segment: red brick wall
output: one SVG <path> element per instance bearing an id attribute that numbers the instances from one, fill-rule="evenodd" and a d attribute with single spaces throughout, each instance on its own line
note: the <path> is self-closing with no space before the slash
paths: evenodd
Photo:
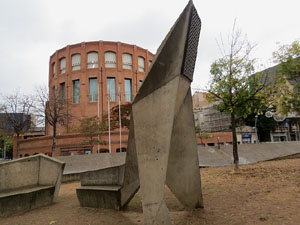
<path id="1" fill-rule="evenodd" d="M 20 140 L 20 145 L 21 153 L 22 157 L 29 155 L 33 155 L 39 153 L 43 153 L 51 156 L 52 139 L 53 141 L 52 136 L 42 136 L 44 137 L 39 137 L 27 139 Z M 55 156 L 58 156 L 62 154 L 61 150 L 65 148 L 76 147 L 83 147 L 88 145 L 82 143 L 87 140 L 78 134 L 66 134 L 57 136 L 57 143 L 55 151 Z M 116 152 L 120 147 L 120 141 L 119 130 L 117 129 L 111 132 L 111 151 Z M 122 148 L 127 148 L 128 133 L 128 129 L 122 129 Z M 100 149 L 109 149 L 108 136 L 108 131 L 100 138 L 106 142 L 106 145 L 100 145 Z M 93 145 L 93 154 L 97 153 L 97 145 Z M 16 146 L 14 146 L 14 152 L 13 157 L 16 158 L 17 156 Z M 74 154 L 78 154 L 79 152 L 74 151 Z M 14 140 L 14 144 L 17 142 Z"/>
<path id="2" fill-rule="evenodd" d="M 60 127 L 58 130 L 58 134 L 62 134 L 69 133 L 70 129 L 74 124 L 72 123 L 78 124 L 78 119 L 95 116 L 97 115 L 98 102 L 89 102 L 89 78 L 98 78 L 98 87 L 100 88 L 99 99 L 99 117 L 102 118 L 102 108 L 103 110 L 103 115 L 107 114 L 107 77 L 114 77 L 116 81 L 116 95 L 118 92 L 118 88 L 120 85 L 121 97 L 121 104 L 125 104 L 125 94 L 124 79 L 128 78 L 132 80 L 132 93 L 134 98 L 139 88 L 139 80 L 143 80 L 149 67 L 149 63 L 153 58 L 153 54 L 146 50 L 136 46 L 118 42 L 110 42 L 100 41 L 98 42 L 89 42 L 68 46 L 55 52 L 50 58 L 49 65 L 49 88 L 50 96 L 52 96 L 52 88 L 54 85 L 57 89 L 61 83 L 65 82 L 65 95 L 68 103 L 66 105 L 70 114 L 74 117 L 73 121 L 68 121 L 67 129 Z M 116 68 L 105 68 L 105 64 L 104 53 L 108 51 L 112 51 L 116 53 L 117 63 Z M 98 52 L 98 68 L 87 69 L 87 53 L 93 51 Z M 72 104 L 73 89 L 73 85 L 72 81 L 78 79 L 80 80 L 80 104 Z M 71 56 L 78 52 L 81 56 L 81 69 L 77 71 L 72 71 L 72 67 Z M 122 53 L 128 53 L 132 55 L 132 70 L 123 69 L 122 58 Z M 138 56 L 144 57 L 145 61 L 145 72 L 138 72 Z M 59 70 L 60 68 L 59 61 L 62 57 L 66 57 L 66 73 L 60 74 Z M 56 73 L 54 78 L 52 74 L 52 65 L 55 61 Z M 46 125 L 46 135 L 51 135 L 51 127 Z M 118 104 L 118 98 L 116 98 L 116 102 L 110 102 L 110 107 L 112 108 Z"/>
<path id="3" fill-rule="evenodd" d="M 98 96 L 99 100 L 99 115 L 100 119 L 107 114 L 107 77 L 114 77 L 116 82 L 116 95 L 118 92 L 118 88 L 120 85 L 121 97 L 121 104 L 125 104 L 125 94 L 124 79 L 128 78 L 132 80 L 132 100 L 139 89 L 139 80 L 144 80 L 146 73 L 149 68 L 149 62 L 153 60 L 154 55 L 147 50 L 139 47 L 135 45 L 131 45 L 119 42 L 95 41 L 97 42 L 85 42 L 73 45 L 69 45 L 57 51 L 50 57 L 49 64 L 49 95 L 53 97 L 53 85 L 58 91 L 61 83 L 65 82 L 65 92 L 66 106 L 72 118 L 65 127 L 58 125 L 57 134 L 57 142 L 56 155 L 60 155 L 60 149 L 66 147 L 80 146 L 83 140 L 78 134 L 72 134 L 72 127 L 78 125 L 80 119 L 87 117 L 97 116 L 98 112 L 98 102 L 89 102 L 89 78 L 97 78 L 98 84 L 100 91 Z M 21 141 L 21 152 L 22 156 L 26 155 L 32 155 L 36 153 L 50 153 L 52 144 L 52 127 L 46 124 L 46 136 L 24 140 Z M 105 68 L 105 64 L 104 53 L 107 51 L 112 51 L 116 53 L 117 63 L 116 68 Z M 87 54 L 93 51 L 98 53 L 98 68 L 87 69 Z M 80 100 L 79 104 L 72 104 L 73 90 L 73 85 L 72 81 L 80 79 Z M 113 153 L 119 148 L 119 131 L 116 130 L 111 133 L 111 147 Z M 132 55 L 132 70 L 123 69 L 122 56 L 123 53 L 128 53 Z M 72 71 L 72 54 L 81 54 L 81 66 L 80 70 Z M 138 72 L 138 56 L 142 56 L 145 60 L 145 72 Z M 66 72 L 60 75 L 60 58 L 66 57 Z M 128 131 L 124 131 L 122 137 L 122 148 L 127 148 Z M 116 97 L 116 102 L 110 102 L 110 107 L 118 106 L 118 97 Z M 55 61 L 55 76 L 53 76 L 52 65 Z M 109 149 L 108 144 L 100 147 L 103 149 Z M 108 142 L 108 133 L 102 138 Z M 93 153 L 97 153 L 97 146 L 94 146 Z M 14 148 L 14 157 L 16 157 L 16 148 Z"/>
<path id="4" fill-rule="evenodd" d="M 225 143 L 231 142 L 232 144 L 232 133 L 230 132 L 222 132 L 218 133 L 210 133 L 209 135 L 213 136 L 212 137 L 207 139 L 202 139 L 202 144 L 206 145 L 204 146 L 209 146 L 209 144 L 213 143 L 215 147 L 216 145 L 217 147 L 218 139 L 219 136 L 219 142 L 224 144 L 225 145 L 227 144 Z M 201 139 L 200 139 L 197 134 L 197 144 L 201 144 Z"/>

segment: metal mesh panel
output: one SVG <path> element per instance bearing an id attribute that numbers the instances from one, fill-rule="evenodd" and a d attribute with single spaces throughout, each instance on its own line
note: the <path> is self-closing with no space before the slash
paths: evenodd
<path id="1" fill-rule="evenodd" d="M 201 21 L 199 17 L 195 8 L 193 6 L 192 10 L 187 40 L 186 44 L 184 62 L 183 60 L 182 74 L 192 81 L 193 80 L 193 76 L 196 58 L 200 32 L 201 26 Z"/>

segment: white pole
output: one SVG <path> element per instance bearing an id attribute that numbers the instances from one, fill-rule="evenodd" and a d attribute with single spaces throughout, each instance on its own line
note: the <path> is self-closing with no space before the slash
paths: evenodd
<path id="1" fill-rule="evenodd" d="M 120 129 L 119 127 L 120 131 L 120 153 L 122 150 L 122 141 L 121 139 L 122 135 L 121 120 L 121 100 L 120 85 L 119 88 L 118 92 L 119 98 L 119 125 Z"/>
<path id="2" fill-rule="evenodd" d="M 108 120 L 109 134 L 109 153 L 111 153 L 111 144 L 110 129 L 110 93 L 108 90 L 108 95 L 107 99 L 108 103 Z"/>
<path id="3" fill-rule="evenodd" d="M 99 107 L 100 105 L 99 100 L 100 102 L 99 98 L 100 100 L 99 95 L 100 92 L 99 91 L 100 84 L 99 86 L 98 81 L 97 79 L 97 84 L 98 88 L 97 89 L 98 92 L 97 99 L 98 97 L 97 101 L 98 99 L 97 104 L 97 112 L 98 122 L 97 120 L 98 126 L 98 140 L 97 149 L 97 153 L 100 153 L 99 147 L 101 146 L 99 146 L 100 138 L 99 134 L 100 136 L 99 131 Z"/>

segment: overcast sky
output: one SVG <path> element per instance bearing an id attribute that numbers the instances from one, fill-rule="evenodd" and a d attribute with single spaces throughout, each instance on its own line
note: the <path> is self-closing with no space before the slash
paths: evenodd
<path id="1" fill-rule="evenodd" d="M 48 66 L 49 58 L 55 51 L 68 45 L 83 42 L 102 40 L 109 41 L 118 41 L 137 45 L 155 53 L 161 42 L 187 3 L 188 0 L 82 0 L 0 0 L 0 93 L 5 94 L 13 93 L 18 87 L 23 93 L 32 93 L 35 86 L 48 83 Z M 300 37 L 300 0 L 254 0 L 250 1 L 234 0 L 193 0 L 202 21 L 202 25 L 194 81 L 192 86 L 204 88 L 209 79 L 209 69 L 212 62 L 221 56 L 216 43 L 221 34 L 225 37 L 230 33 L 235 17 L 239 28 L 247 35 L 250 42 L 258 44 L 252 55 L 265 67 L 273 66 L 271 59 L 273 51 L 277 49 L 277 43 L 288 44 Z"/>

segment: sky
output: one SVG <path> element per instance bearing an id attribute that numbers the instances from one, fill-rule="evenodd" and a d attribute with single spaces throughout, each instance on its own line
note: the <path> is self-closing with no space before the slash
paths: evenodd
<path id="1" fill-rule="evenodd" d="M 0 0 L 0 93 L 5 95 L 14 93 L 17 89 L 26 94 L 34 93 L 34 88 L 39 85 L 48 84 L 49 58 L 55 51 L 69 45 L 77 43 L 102 40 L 107 41 L 118 41 L 137 45 L 154 53 L 188 2 L 187 0 L 103 0 Z M 257 66 L 258 70 L 275 65 L 272 61 L 272 52 L 278 49 L 279 44 L 288 44 L 300 38 L 300 0 L 254 0 L 250 1 L 234 0 L 193 0 L 202 22 L 196 65 L 192 87 L 193 91 L 206 88 L 209 77 L 210 64 L 221 56 L 217 43 L 222 35 L 225 40 L 230 34 L 235 18 L 238 26 L 252 44 L 257 44 L 251 56 L 257 59 Z"/>

